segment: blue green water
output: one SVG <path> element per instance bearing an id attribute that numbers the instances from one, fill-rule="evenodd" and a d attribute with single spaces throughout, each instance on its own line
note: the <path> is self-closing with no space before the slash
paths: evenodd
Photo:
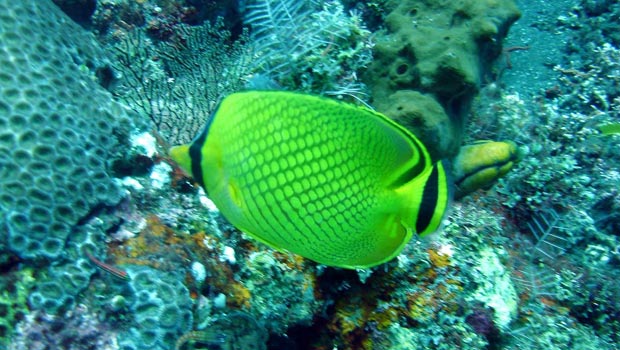
<path id="1" fill-rule="evenodd" d="M 0 1 L 0 349 L 364 349 L 620 349 L 620 135 L 602 133 L 599 126 L 620 124 L 620 5 L 617 1 L 587 0 L 515 1 L 522 15 L 513 23 L 513 1 L 210 1 L 94 1 Z M 224 96 L 247 88 L 295 90 L 377 109 L 416 133 L 436 157 L 451 162 L 457 180 L 470 164 L 475 175 L 505 165 L 506 159 L 489 148 L 475 156 L 458 158 L 456 154 L 480 140 L 514 141 L 521 155 L 506 175 L 469 191 L 457 191 L 438 231 L 429 237 L 414 236 L 397 258 L 367 270 L 348 270 L 321 265 L 284 250 L 276 251 L 231 226 L 202 188 L 167 156 L 168 147 L 189 141 L 201 130 Z M 476 167 L 488 159 L 492 167 Z"/>

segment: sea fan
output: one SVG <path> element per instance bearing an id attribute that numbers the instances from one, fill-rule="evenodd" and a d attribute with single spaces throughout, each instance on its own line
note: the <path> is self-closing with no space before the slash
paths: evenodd
<path id="1" fill-rule="evenodd" d="M 522 259 L 515 258 L 513 262 L 513 268 L 514 274 L 513 279 L 520 290 L 528 295 L 532 298 L 556 297 L 559 280 L 556 271 L 547 264 L 565 252 L 566 248 L 570 242 L 564 233 L 565 229 L 559 225 L 563 217 L 554 210 L 548 209 L 534 215 L 527 225 L 533 237 L 533 241 L 522 236 L 520 240 L 529 254 L 528 258 Z"/>
<path id="2" fill-rule="evenodd" d="M 533 264 L 528 264 L 521 269 L 513 278 L 519 290 L 526 291 L 531 298 L 550 297 L 555 297 L 557 294 L 557 277 L 554 271 L 545 267 L 537 266 Z"/>
<path id="3" fill-rule="evenodd" d="M 316 6 L 312 1 L 283 0 L 255 0 L 250 2 L 246 9 L 245 22 L 252 26 L 253 35 L 257 38 L 264 38 L 270 36 L 274 28 L 280 28 L 280 30 L 299 34 L 304 24 L 306 24 L 311 11 Z"/>
<path id="4" fill-rule="evenodd" d="M 268 75 L 277 76 L 290 73 L 292 61 L 315 49 L 319 44 L 315 39 L 319 36 L 321 29 L 314 25 L 311 14 L 317 9 L 317 5 L 312 1 L 282 0 L 253 0 L 246 8 L 244 20 L 246 24 L 250 25 L 256 51 L 259 55 L 258 66 L 265 70 Z"/>
<path id="5" fill-rule="evenodd" d="M 526 224 L 535 238 L 534 250 L 535 254 L 534 255 L 542 258 L 553 259 L 565 252 L 565 246 L 569 243 L 567 239 L 562 236 L 562 227 L 558 226 L 561 217 L 555 210 L 551 209 L 534 216 L 531 221 Z"/>

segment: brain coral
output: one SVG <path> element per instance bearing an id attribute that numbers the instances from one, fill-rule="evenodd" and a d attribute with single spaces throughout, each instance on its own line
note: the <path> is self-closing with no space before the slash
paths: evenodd
<path id="1" fill-rule="evenodd" d="M 73 227 L 80 223 L 96 208 L 117 203 L 121 193 L 106 169 L 128 137 L 132 124 L 127 112 L 112 100 L 109 93 L 103 88 L 110 71 L 93 39 L 48 0 L 32 0 L 18 1 L 0 0 L 0 153 L 0 256 L 6 256 L 8 250 L 24 259 L 56 259 L 61 255 Z"/>
<path id="2" fill-rule="evenodd" d="M 121 350 L 157 350 L 172 349 L 177 339 L 191 330 L 193 322 L 192 307 L 194 302 L 190 297 L 188 289 L 180 282 L 181 277 L 174 273 L 168 273 L 146 267 L 136 267 L 128 268 L 128 272 L 131 277 L 128 288 L 122 291 L 131 293 L 128 297 L 133 317 L 133 323 L 129 325 L 128 329 L 119 333 L 118 339 Z"/>

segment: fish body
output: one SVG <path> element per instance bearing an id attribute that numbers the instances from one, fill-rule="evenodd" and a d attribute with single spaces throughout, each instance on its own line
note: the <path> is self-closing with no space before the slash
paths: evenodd
<path id="1" fill-rule="evenodd" d="M 609 135 L 620 134 L 620 123 L 609 123 L 607 124 L 603 124 L 598 126 L 598 127 L 600 131 L 603 135 Z"/>
<path id="2" fill-rule="evenodd" d="M 363 268 L 377 265 L 396 257 L 415 232 L 423 236 L 437 229 L 448 204 L 448 179 L 442 162 L 433 164 L 425 147 L 415 136 L 388 118 L 371 110 L 316 96 L 287 92 L 252 91 L 233 94 L 224 99 L 213 114 L 207 125 L 191 144 L 173 147 L 169 154 L 201 184 L 224 216 L 235 226 L 260 241 L 279 250 L 287 250 L 326 265 L 348 268 Z"/>

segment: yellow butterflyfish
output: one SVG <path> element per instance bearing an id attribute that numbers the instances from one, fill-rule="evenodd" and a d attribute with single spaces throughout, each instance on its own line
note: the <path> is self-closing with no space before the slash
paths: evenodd
<path id="1" fill-rule="evenodd" d="M 278 250 L 286 250 L 326 265 L 347 268 L 366 268 L 386 262 L 398 255 L 414 233 L 425 235 L 437 229 L 449 202 L 448 180 L 443 162 L 432 163 L 428 152 L 420 140 L 401 126 L 383 115 L 368 109 L 321 97 L 283 91 L 251 91 L 232 94 L 223 100 L 214 112 L 203 131 L 189 145 L 175 146 L 170 151 L 171 157 L 201 185 L 226 219 L 238 228 L 256 239 Z"/>

